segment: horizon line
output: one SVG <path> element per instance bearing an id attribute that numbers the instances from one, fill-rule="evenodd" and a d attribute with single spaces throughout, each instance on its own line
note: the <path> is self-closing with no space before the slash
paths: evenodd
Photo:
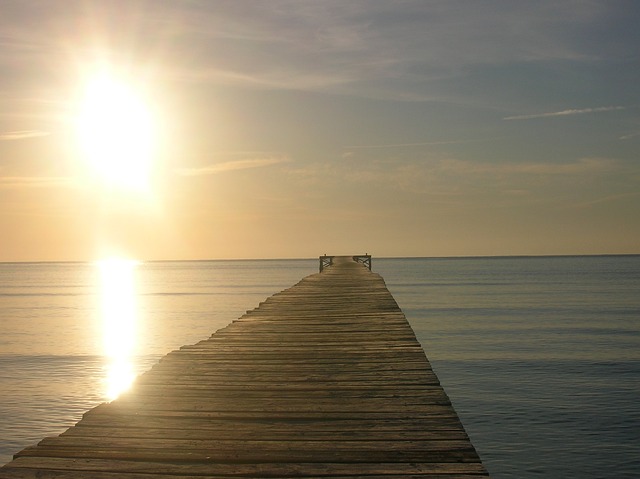
<path id="1" fill-rule="evenodd" d="M 434 256 L 381 256 L 369 255 L 375 259 L 395 260 L 418 259 L 507 259 L 530 258 L 597 257 L 610 257 L 619 256 L 623 257 L 636 256 L 640 256 L 640 253 L 589 253 L 587 254 L 534 254 L 490 255 L 456 255 Z M 288 257 L 266 258 L 219 258 L 197 259 L 162 259 L 136 260 L 142 263 L 149 263 L 206 262 L 231 262 L 254 261 L 303 261 L 316 260 L 324 255 L 319 255 L 314 257 Z M 5 264 L 9 265 L 14 264 L 88 264 L 100 261 L 100 259 L 94 259 L 92 260 L 37 260 L 15 261 L 0 261 L 0 264 Z M 337 254 L 328 256 L 356 256 L 359 254 Z"/>

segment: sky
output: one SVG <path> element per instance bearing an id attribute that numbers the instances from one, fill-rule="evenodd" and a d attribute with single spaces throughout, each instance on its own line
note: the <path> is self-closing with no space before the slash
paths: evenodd
<path id="1" fill-rule="evenodd" d="M 0 0 L 0 261 L 88 261 L 115 254 L 145 260 L 260 258 L 310 258 L 325 254 L 371 254 L 375 256 L 465 256 L 469 255 L 640 254 L 640 1 L 401 0 L 251 1 Z"/>

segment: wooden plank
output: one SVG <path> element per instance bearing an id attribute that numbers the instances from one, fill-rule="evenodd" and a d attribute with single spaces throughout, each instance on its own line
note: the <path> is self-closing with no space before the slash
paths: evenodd
<path id="1" fill-rule="evenodd" d="M 136 386 L 129 392 L 122 396 L 123 400 L 127 397 L 133 395 L 140 397 L 151 397 L 158 396 L 177 397 L 194 395 L 198 396 L 203 394 L 223 400 L 234 399 L 240 397 L 251 399 L 267 399 L 276 396 L 290 400 L 303 399 L 308 401 L 311 397 L 315 400 L 332 399 L 348 400 L 359 399 L 385 399 L 389 400 L 398 399 L 442 399 L 448 397 L 441 387 L 435 386 L 408 388 L 400 391 L 396 388 L 386 386 L 372 389 L 348 389 L 314 390 L 312 395 L 306 390 L 285 390 L 266 387 L 252 390 L 239 388 L 232 385 L 216 386 L 195 382 L 187 386 L 180 386 L 173 384 L 158 383 L 153 385 L 141 384 Z"/>
<path id="2" fill-rule="evenodd" d="M 418 431 L 461 430 L 460 420 L 452 413 L 447 417 L 443 416 L 417 417 L 413 416 L 406 418 L 397 417 L 387 420 L 378 418 L 370 419 L 334 419 L 326 417 L 297 419 L 287 416 L 281 418 L 251 419 L 246 417 L 228 420 L 212 418 L 206 421 L 201 421 L 197 418 L 177 417 L 141 416 L 108 416 L 97 414 L 86 414 L 82 421 L 67 431 L 79 430 L 86 427 L 137 428 L 165 428 L 214 430 L 229 429 L 231 435 L 234 431 L 259 429 L 265 432 L 276 430 L 307 430 L 315 432 L 343 432 L 348 433 L 386 431 Z"/>
<path id="3" fill-rule="evenodd" d="M 134 388 L 116 400 L 88 411 L 77 425 L 18 453 L 15 460 L 0 469 L 0 478 L 120 478 L 137 479 L 207 477 L 263 477 L 390 478 L 423 477 L 452 479 L 488 476 L 410 326 L 380 276 L 347 258 L 334 257 L 332 266 L 271 297 L 207 339 L 169 353 L 135 382 Z"/>
<path id="4" fill-rule="evenodd" d="M 366 441 L 374 437 L 378 440 L 391 441 L 423 440 L 427 441 L 446 440 L 465 440 L 469 437 L 456 425 L 456 429 L 430 429 L 410 430 L 406 428 L 372 428 L 357 430 L 345 430 L 343 425 L 341 428 L 335 427 L 328 430 L 320 430 L 309 426 L 301 427 L 292 422 L 278 428 L 270 427 L 257 423 L 249 427 L 241 422 L 232 423 L 226 422 L 219 422 L 216 428 L 211 427 L 205 428 L 191 422 L 191 428 L 179 427 L 188 425 L 178 421 L 174 421 L 174 428 L 154 428 L 148 423 L 138 427 L 88 426 L 76 426 L 69 429 L 59 437 L 66 439 L 70 436 L 82 438 L 99 438 L 176 439 L 205 440 L 215 437 L 220 440 L 235 440 L 246 441 L 260 436 L 262 440 L 271 441 L 298 441 L 303 440 L 324 441 L 353 440 Z"/>
<path id="5" fill-rule="evenodd" d="M 102 445 L 81 447 L 75 444 L 57 447 L 38 446 L 26 449 L 18 453 L 17 457 L 39 457 L 94 458 L 98 459 L 212 463 L 221 462 L 235 463 L 286 462 L 298 463 L 315 462 L 345 462 L 349 463 L 370 462 L 479 462 L 477 454 L 468 441 L 423 441 L 386 441 L 349 444 L 345 441 L 338 441 L 339 447 L 329 441 L 236 441 L 232 442 L 220 441 L 141 441 L 137 440 L 125 441 L 111 445 L 105 438 Z"/>
<path id="6" fill-rule="evenodd" d="M 216 475 L 220 477 L 316 477 L 365 476 L 369 477 L 374 475 L 387 476 L 392 474 L 414 476 L 440 474 L 446 474 L 448 479 L 452 479 L 452 474 L 471 474 L 475 477 L 488 477 L 479 463 L 441 463 L 427 462 L 405 463 L 363 462 L 355 464 L 343 463 L 272 463 L 249 464 L 238 463 L 234 464 L 224 463 L 202 464 L 173 464 L 165 462 L 91 460 L 83 459 L 51 458 L 19 458 L 12 463 L 15 469 L 29 470 L 40 469 L 58 471 L 77 471 L 85 474 L 87 470 L 120 473 L 165 474 L 183 476 L 190 474 L 202 476 Z"/>

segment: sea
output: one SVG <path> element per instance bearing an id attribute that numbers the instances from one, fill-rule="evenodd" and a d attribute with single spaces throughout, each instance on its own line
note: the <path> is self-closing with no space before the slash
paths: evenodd
<path id="1" fill-rule="evenodd" d="M 373 271 L 380 274 L 407 317 L 492 478 L 640 478 L 640 256 L 626 256 L 584 256 L 441 258 L 373 258 Z M 59 434 L 79 420 L 85 411 L 116 396 L 138 374 L 148 369 L 170 350 L 205 339 L 271 295 L 318 271 L 318 259 L 274 260 L 137 262 L 113 258 L 94 263 L 0 263 L 0 465 L 10 461 L 13 454 L 45 437 Z"/>

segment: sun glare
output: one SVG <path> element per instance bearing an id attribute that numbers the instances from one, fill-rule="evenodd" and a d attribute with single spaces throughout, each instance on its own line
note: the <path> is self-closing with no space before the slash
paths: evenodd
<path id="1" fill-rule="evenodd" d="M 104 353 L 108 361 L 106 379 L 106 396 L 111 400 L 130 387 L 135 377 L 132 364 L 136 343 L 136 326 L 137 320 L 135 282 L 135 269 L 138 263 L 136 261 L 119 258 L 111 258 L 98 261 L 100 276 L 101 306 Z"/>
<path id="2" fill-rule="evenodd" d="M 153 152 L 153 124 L 151 112 L 142 95 L 132 85 L 104 72 L 93 77 L 86 85 L 77 118 L 77 129 L 82 152 L 89 165 L 92 174 L 105 186 L 140 192 L 146 191 L 149 187 Z"/>

